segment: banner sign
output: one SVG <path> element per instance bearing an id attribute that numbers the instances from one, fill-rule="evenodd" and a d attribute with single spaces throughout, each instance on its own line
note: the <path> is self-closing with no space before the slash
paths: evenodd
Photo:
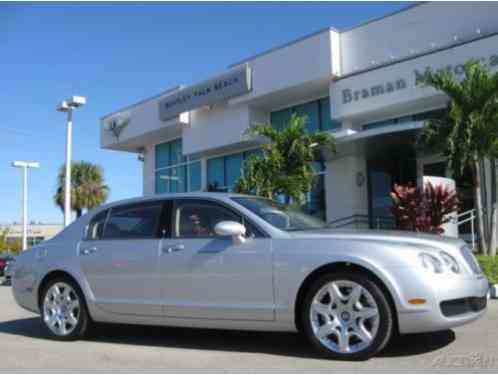
<path id="1" fill-rule="evenodd" d="M 220 102 L 225 101 L 231 98 L 245 94 L 251 91 L 251 70 L 249 66 L 245 65 L 195 85 L 183 88 L 159 101 L 159 116 L 162 121 L 168 120 L 179 115 L 180 113 L 204 106 L 208 106 Z"/>

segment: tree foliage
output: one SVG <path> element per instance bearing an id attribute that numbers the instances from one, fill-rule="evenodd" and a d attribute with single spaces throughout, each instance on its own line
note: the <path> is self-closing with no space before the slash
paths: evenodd
<path id="1" fill-rule="evenodd" d="M 419 138 L 419 144 L 432 150 L 436 150 L 447 156 L 451 170 L 456 174 L 461 175 L 465 167 L 470 167 L 472 171 L 475 199 L 477 212 L 479 239 L 481 250 L 485 253 L 496 254 L 497 240 L 497 220 L 498 222 L 495 159 L 498 154 L 498 73 L 491 74 L 487 67 L 476 60 L 472 60 L 464 64 L 464 77 L 460 81 L 450 70 L 444 69 L 434 72 L 428 70 L 423 80 L 424 84 L 431 86 L 445 93 L 449 99 L 447 111 L 443 116 L 428 121 Z M 485 210 L 487 205 L 485 159 L 489 159 L 491 167 L 491 210 Z"/>
<path id="2" fill-rule="evenodd" d="M 260 155 L 253 155 L 246 161 L 242 175 L 237 182 L 235 190 L 242 193 L 251 193 L 270 198 L 274 198 L 280 194 L 292 199 L 296 203 L 301 202 L 305 193 L 311 191 L 314 181 L 314 173 L 311 163 L 320 158 L 320 154 L 323 148 L 335 152 L 335 143 L 333 138 L 329 133 L 323 132 L 309 133 L 306 128 L 306 118 L 293 114 L 285 128 L 278 129 L 270 124 L 256 124 L 249 129 L 248 133 L 257 137 L 262 137 L 269 142 L 262 144 Z"/>
<path id="3" fill-rule="evenodd" d="M 84 209 L 90 209 L 98 206 L 102 204 L 107 200 L 109 189 L 106 184 L 105 186 L 103 172 L 100 166 L 84 161 L 72 162 L 71 173 L 71 209 L 76 212 L 78 217 L 81 216 Z M 65 172 L 65 164 L 60 168 L 57 180 L 57 189 L 54 198 L 54 202 L 64 211 Z"/>
<path id="4" fill-rule="evenodd" d="M 424 79 L 424 83 L 446 93 L 450 99 L 447 112 L 439 118 L 429 120 L 421 134 L 420 141 L 428 147 L 441 150 L 448 158 L 450 167 L 457 173 L 461 173 L 466 166 L 471 166 L 476 158 L 497 157 L 498 151 L 498 73 L 491 75 L 487 67 L 474 59 L 464 64 L 465 78 L 459 82 L 450 70 L 442 70 L 434 72 L 427 72 Z"/>

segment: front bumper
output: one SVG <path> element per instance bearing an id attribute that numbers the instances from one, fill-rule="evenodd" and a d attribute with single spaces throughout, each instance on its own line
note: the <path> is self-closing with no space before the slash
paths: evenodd
<path id="1" fill-rule="evenodd" d="M 455 276 L 447 274 L 435 277 L 437 278 L 431 283 L 432 297 L 424 308 L 411 310 L 407 309 L 398 313 L 398 320 L 400 333 L 416 333 L 436 331 L 448 329 L 469 323 L 483 316 L 486 311 L 486 296 L 489 288 L 489 284 L 486 278 L 481 275 Z"/>

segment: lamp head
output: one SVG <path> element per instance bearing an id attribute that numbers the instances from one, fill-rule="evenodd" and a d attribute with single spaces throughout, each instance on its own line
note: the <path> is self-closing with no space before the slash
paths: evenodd
<path id="1" fill-rule="evenodd" d="M 35 168 L 39 168 L 40 165 L 39 162 L 18 161 L 17 161 L 13 161 L 12 164 L 13 167 L 20 167 Z"/>
<path id="2" fill-rule="evenodd" d="M 63 101 L 57 105 L 56 110 L 60 112 L 67 112 L 69 109 L 69 107 L 66 101 Z"/>
<path id="3" fill-rule="evenodd" d="M 68 106 L 75 108 L 82 106 L 86 104 L 86 98 L 82 96 L 72 96 L 66 100 Z"/>

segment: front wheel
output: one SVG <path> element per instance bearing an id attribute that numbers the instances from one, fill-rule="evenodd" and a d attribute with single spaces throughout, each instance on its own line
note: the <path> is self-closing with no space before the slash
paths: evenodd
<path id="1" fill-rule="evenodd" d="M 392 336 L 393 328 L 393 312 L 383 291 L 369 278 L 361 274 L 352 272 L 325 275 L 314 282 L 308 291 L 301 313 L 302 325 L 305 334 L 319 352 L 332 359 L 353 360 L 360 360 L 367 359 L 382 350 Z"/>
<path id="2" fill-rule="evenodd" d="M 84 336 L 90 324 L 90 320 L 83 295 L 78 286 L 73 281 L 66 278 L 59 278 L 49 282 L 44 289 L 41 302 L 41 315 L 42 321 L 49 334 L 54 338 L 61 340 L 75 340 Z"/>

